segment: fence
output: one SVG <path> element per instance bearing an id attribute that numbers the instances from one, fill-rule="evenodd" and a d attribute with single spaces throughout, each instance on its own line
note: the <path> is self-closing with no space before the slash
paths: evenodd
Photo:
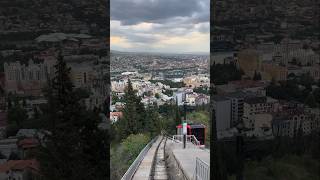
<path id="1" fill-rule="evenodd" d="M 140 164 L 151 147 L 154 142 L 155 142 L 158 137 L 156 137 L 150 141 L 139 154 L 135 160 L 128 169 L 121 179 L 122 180 L 130 180 L 132 179 Z"/>
<path id="2" fill-rule="evenodd" d="M 196 160 L 195 176 L 195 180 L 210 180 L 210 166 L 208 164 L 197 157 Z"/>
<path id="3" fill-rule="evenodd" d="M 200 143 L 194 135 L 186 135 L 187 141 L 188 142 L 190 142 L 198 146 L 200 145 Z M 173 135 L 172 138 L 174 141 L 177 140 L 181 142 L 183 142 L 183 135 Z"/>

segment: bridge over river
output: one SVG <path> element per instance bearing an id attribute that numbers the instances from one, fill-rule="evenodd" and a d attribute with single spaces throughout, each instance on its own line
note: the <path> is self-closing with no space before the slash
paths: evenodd
<path id="1" fill-rule="evenodd" d="M 187 139 L 186 148 L 183 148 L 182 137 L 177 135 L 171 136 L 161 134 L 148 143 L 145 147 L 141 152 L 122 178 L 122 180 L 210 180 L 210 151 L 201 146 L 194 136 L 188 134 Z"/>

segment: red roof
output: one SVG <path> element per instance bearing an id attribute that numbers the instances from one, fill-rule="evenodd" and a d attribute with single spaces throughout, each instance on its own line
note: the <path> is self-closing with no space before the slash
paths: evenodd
<path id="1" fill-rule="evenodd" d="M 39 171 L 39 164 L 37 160 L 33 159 L 29 160 L 10 160 L 3 164 L 0 164 L 0 172 L 6 172 L 11 170 L 22 171 L 27 169 L 31 169 L 32 171 L 37 172 Z"/>
<path id="2" fill-rule="evenodd" d="M 18 143 L 18 146 L 23 148 L 23 149 L 27 148 L 31 148 L 36 147 L 39 145 L 39 141 L 37 139 L 33 138 L 27 138 L 22 140 L 21 139 Z"/>
<path id="3" fill-rule="evenodd" d="M 121 118 L 123 115 L 123 113 L 121 112 L 110 112 L 110 117 L 113 116 L 117 116 Z"/>

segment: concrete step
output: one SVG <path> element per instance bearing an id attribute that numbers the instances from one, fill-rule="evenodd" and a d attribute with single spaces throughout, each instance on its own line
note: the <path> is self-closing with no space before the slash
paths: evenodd
<path id="1" fill-rule="evenodd" d="M 152 179 L 157 180 L 168 180 L 168 176 L 166 175 L 163 175 L 159 176 L 154 176 L 154 178 Z"/>

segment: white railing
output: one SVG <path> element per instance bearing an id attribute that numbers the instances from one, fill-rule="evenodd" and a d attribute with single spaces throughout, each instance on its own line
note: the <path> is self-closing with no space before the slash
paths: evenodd
<path id="1" fill-rule="evenodd" d="M 197 157 L 196 159 L 196 163 L 195 174 L 194 173 L 195 178 L 193 179 L 198 180 L 210 180 L 210 165 L 203 161 Z"/>
<path id="2" fill-rule="evenodd" d="M 155 142 L 158 137 L 156 137 L 150 141 L 139 154 L 135 160 L 128 169 L 121 179 L 122 180 L 131 180 L 133 177 L 139 166 L 147 153 L 151 147 L 154 142 Z"/>
<path id="3" fill-rule="evenodd" d="M 190 135 L 189 138 L 190 138 L 190 142 L 191 142 L 196 145 L 198 146 L 202 145 L 200 143 L 200 141 L 198 141 L 196 137 L 194 135 Z M 188 139 L 188 136 L 187 137 Z"/>
<path id="4" fill-rule="evenodd" d="M 188 142 L 190 142 L 198 146 L 202 145 L 200 143 L 194 135 L 186 135 L 187 141 Z M 177 141 L 181 143 L 183 142 L 183 135 L 173 135 L 172 137 L 173 141 Z"/>

